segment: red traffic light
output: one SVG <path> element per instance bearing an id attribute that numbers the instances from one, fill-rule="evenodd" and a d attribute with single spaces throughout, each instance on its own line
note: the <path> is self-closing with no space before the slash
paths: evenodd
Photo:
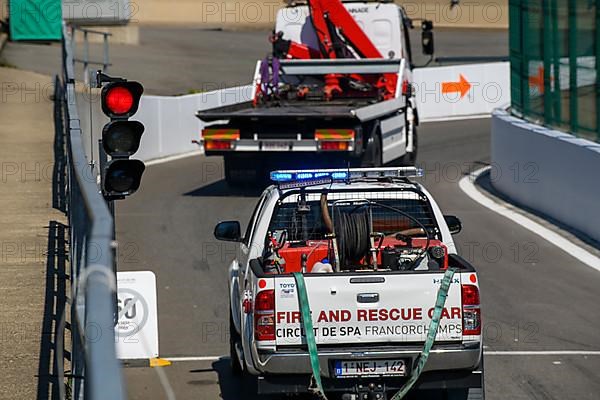
<path id="1" fill-rule="evenodd" d="M 123 87 L 117 86 L 109 89 L 106 95 L 106 102 L 107 108 L 116 114 L 124 114 L 131 110 L 133 103 L 133 97 L 130 91 Z"/>
<path id="2" fill-rule="evenodd" d="M 104 86 L 101 93 L 102 105 L 103 112 L 112 119 L 126 119 L 134 115 L 137 111 L 140 98 L 143 92 L 143 87 L 140 83 L 132 81 L 125 81 L 123 82 L 112 82 Z"/>

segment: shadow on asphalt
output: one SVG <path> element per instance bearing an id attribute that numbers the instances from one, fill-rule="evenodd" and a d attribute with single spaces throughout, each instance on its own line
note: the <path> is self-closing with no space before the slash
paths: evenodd
<path id="1" fill-rule="evenodd" d="M 49 228 L 47 250 L 46 289 L 45 294 L 44 317 L 42 326 L 40 350 L 37 379 L 38 377 L 37 400 L 54 399 L 59 399 L 58 375 L 57 370 L 58 363 L 65 364 L 65 360 L 70 361 L 70 352 L 63 350 L 63 359 L 58 360 L 56 351 L 61 344 L 57 342 L 57 330 L 66 305 L 66 284 L 67 278 L 65 270 L 66 258 L 66 251 L 65 246 L 66 242 L 65 225 L 55 221 L 50 221 Z"/>
<path id="2" fill-rule="evenodd" d="M 238 186 L 234 186 L 228 185 L 225 179 L 213 182 L 183 194 L 186 196 L 203 197 L 229 197 L 233 196 L 242 197 L 258 197 L 267 185 L 258 185 L 254 182 L 250 182 L 248 185 Z"/>
<path id="3" fill-rule="evenodd" d="M 54 123 L 55 127 L 54 146 L 53 184 L 52 187 L 52 207 L 66 213 L 66 176 L 66 154 L 64 126 L 62 103 L 58 100 L 61 95 L 57 92 L 61 90 L 61 86 L 57 76 L 54 82 L 55 86 L 54 103 Z"/>
<path id="4" fill-rule="evenodd" d="M 59 341 L 58 333 L 65 309 L 67 300 L 66 295 L 67 276 L 66 269 L 67 252 L 66 248 L 67 238 L 67 226 L 59 222 L 49 220 L 46 260 L 46 280 L 45 299 L 37 377 L 38 381 L 37 390 L 37 400 L 60 399 L 58 372 L 57 368 L 59 364 L 64 367 L 66 361 L 70 362 L 71 355 L 65 348 L 64 343 L 65 331 Z M 66 213 L 66 150 L 64 136 L 64 126 L 62 105 L 59 100 L 61 87 L 57 76 L 55 80 L 54 122 L 55 126 L 54 147 L 54 160 L 52 190 L 52 207 Z M 62 347 L 62 359 L 58 359 L 57 348 Z M 64 329 L 70 330 L 70 325 L 65 323 Z"/>
<path id="5" fill-rule="evenodd" d="M 260 398 L 256 393 L 256 384 L 250 379 L 244 380 L 239 376 L 233 375 L 231 368 L 229 358 L 222 358 L 212 364 L 213 369 L 217 372 L 218 376 L 221 398 L 224 400 L 236 400 L 240 399 L 251 400 L 259 400 Z"/>

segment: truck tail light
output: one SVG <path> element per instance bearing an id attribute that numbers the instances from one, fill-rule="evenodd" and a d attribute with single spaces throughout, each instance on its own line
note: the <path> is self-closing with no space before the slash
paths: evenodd
<path id="1" fill-rule="evenodd" d="M 319 150 L 326 151 L 346 151 L 351 150 L 351 145 L 355 138 L 355 131 L 351 129 L 317 129 L 315 132 L 315 139 L 318 143 Z"/>
<path id="2" fill-rule="evenodd" d="M 240 139 L 240 131 L 237 129 L 214 129 L 208 128 L 202 130 L 202 140 L 205 150 L 232 150 L 235 146 L 235 142 Z"/>
<path id="3" fill-rule="evenodd" d="M 205 150 L 229 150 L 233 148 L 234 146 L 234 142 L 230 141 L 222 140 L 204 140 L 204 146 Z"/>
<path id="4" fill-rule="evenodd" d="M 349 148 L 349 142 L 343 141 L 322 141 L 324 142 L 320 142 L 320 150 L 327 151 L 347 151 Z"/>
<path id="5" fill-rule="evenodd" d="M 273 289 L 258 292 L 255 299 L 254 310 L 255 339 L 258 341 L 270 341 L 275 340 L 275 298 Z"/>
<path id="6" fill-rule="evenodd" d="M 461 285 L 461 294 L 463 309 L 463 335 L 481 335 L 481 321 L 480 300 L 478 287 L 474 285 L 466 284 Z"/>

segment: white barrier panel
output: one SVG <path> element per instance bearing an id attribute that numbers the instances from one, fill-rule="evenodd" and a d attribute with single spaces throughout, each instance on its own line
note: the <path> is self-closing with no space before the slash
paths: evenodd
<path id="1" fill-rule="evenodd" d="M 413 70 L 413 85 L 420 121 L 448 120 L 489 115 L 495 109 L 507 106 L 510 102 L 510 66 L 508 62 L 458 65 L 443 67 L 417 68 Z"/>
<path id="2" fill-rule="evenodd" d="M 492 117 L 491 157 L 492 165 L 490 179 L 494 188 L 520 204 L 543 213 L 575 229 L 600 242 L 600 224 L 598 224 L 598 208 L 600 204 L 600 185 L 598 185 L 598 167 L 600 163 L 600 144 L 576 137 L 572 135 L 533 124 L 509 115 L 505 111 L 497 110 Z"/>
<path id="3" fill-rule="evenodd" d="M 133 118 L 143 123 L 146 129 L 141 141 L 140 148 L 134 157 L 144 161 L 192 152 L 199 149 L 197 144 L 192 143 L 192 140 L 199 140 L 201 131 L 204 125 L 195 115 L 197 111 L 220 106 L 230 105 L 251 100 L 251 86 L 241 86 L 210 92 L 177 97 L 163 96 L 142 96 L 138 113 Z"/>

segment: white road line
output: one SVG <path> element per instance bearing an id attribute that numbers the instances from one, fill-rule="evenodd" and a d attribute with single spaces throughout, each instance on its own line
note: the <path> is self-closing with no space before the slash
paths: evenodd
<path id="1" fill-rule="evenodd" d="M 221 359 L 227 357 L 225 356 L 191 356 L 187 357 L 164 357 L 163 359 L 173 362 L 183 362 L 204 361 L 217 361 Z"/>
<path id="2" fill-rule="evenodd" d="M 573 351 L 567 350 L 565 351 L 484 351 L 484 354 L 490 356 L 559 356 L 563 355 L 568 356 L 575 356 L 579 355 L 586 356 L 600 356 L 600 351 L 579 351 L 575 350 Z"/>
<path id="3" fill-rule="evenodd" d="M 488 356 L 600 356 L 600 351 L 572 350 L 541 351 L 498 351 L 484 350 L 484 354 Z M 216 361 L 230 357 L 226 356 L 190 356 L 188 357 L 164 357 L 163 359 L 173 362 L 187 362 L 210 361 Z"/>
<path id="4" fill-rule="evenodd" d="M 180 154 L 154 159 L 148 161 L 144 161 L 145 165 L 148 166 L 160 164 L 164 163 L 178 160 L 189 157 L 198 156 L 204 153 L 202 149 L 200 149 Z"/>
<path id="5" fill-rule="evenodd" d="M 523 215 L 511 210 L 503 205 L 492 200 L 480 192 L 473 183 L 478 176 L 491 167 L 484 167 L 462 178 L 459 182 L 459 186 L 466 195 L 483 206 L 509 219 L 543 238 L 568 254 L 594 269 L 600 272 L 600 258 L 589 252 L 585 249 L 575 244 L 562 236 L 527 217 Z"/>

